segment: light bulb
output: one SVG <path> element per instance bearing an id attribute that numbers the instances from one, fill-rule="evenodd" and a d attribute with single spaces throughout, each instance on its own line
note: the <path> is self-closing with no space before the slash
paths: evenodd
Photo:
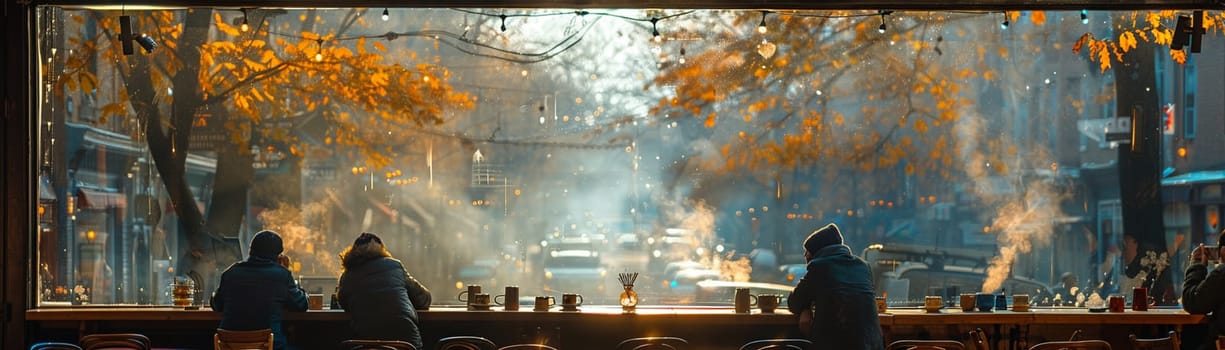
<path id="1" fill-rule="evenodd" d="M 1001 29 L 1008 29 L 1009 25 L 1009 22 L 1006 18 L 1001 24 Z"/>
<path id="2" fill-rule="evenodd" d="M 757 29 L 758 33 L 762 34 L 766 34 L 768 31 L 768 29 L 763 22 Z"/>
<path id="3" fill-rule="evenodd" d="M 315 57 L 315 61 L 317 62 L 321 62 L 323 60 L 323 56 L 321 52 L 317 53 L 316 53 Z"/>
<path id="4" fill-rule="evenodd" d="M 384 21 L 388 21 L 390 17 L 389 14 L 389 10 L 385 8 L 383 12 L 382 11 L 381 19 Z"/>
<path id="5" fill-rule="evenodd" d="M 240 26 L 240 30 L 243 32 L 245 32 L 249 31 L 249 24 L 247 20 L 245 19 L 244 19 Z"/>
<path id="6" fill-rule="evenodd" d="M 1081 10 L 1080 15 L 1081 23 L 1084 24 L 1088 24 L 1089 22 L 1088 16 L 1087 14 L 1087 10 Z"/>
<path id="7" fill-rule="evenodd" d="M 886 32 L 887 28 L 887 26 L 885 23 L 881 23 L 878 28 L 878 32 L 882 34 Z"/>
<path id="8" fill-rule="evenodd" d="M 685 64 L 686 62 L 686 60 L 684 56 L 681 56 L 678 61 L 681 64 Z"/>

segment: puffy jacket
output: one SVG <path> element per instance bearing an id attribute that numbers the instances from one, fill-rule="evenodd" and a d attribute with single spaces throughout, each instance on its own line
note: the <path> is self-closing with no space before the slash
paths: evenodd
<path id="1" fill-rule="evenodd" d="M 272 329 L 274 336 L 274 345 L 277 350 L 288 349 L 287 339 L 283 333 L 281 323 L 283 310 L 295 311 L 299 312 L 308 310 L 308 300 L 306 294 L 297 284 L 288 270 L 274 261 L 253 256 L 246 261 L 232 265 L 222 274 L 218 288 L 212 297 L 211 304 L 214 311 L 222 312 L 222 319 L 219 328 L 230 330 L 245 330 Z"/>
<path id="2" fill-rule="evenodd" d="M 411 343 L 419 349 L 424 349 L 416 309 L 428 309 L 432 300 L 430 293 L 425 287 L 408 273 L 400 261 L 386 256 L 361 256 L 349 255 L 344 262 L 345 270 L 340 277 L 339 284 L 338 298 L 344 310 L 350 315 L 352 328 L 359 339 L 399 340 Z"/>
<path id="3" fill-rule="evenodd" d="M 819 248 L 807 265 L 807 271 L 788 298 L 788 307 L 793 314 L 798 315 L 807 308 L 812 308 L 813 316 L 809 337 L 819 349 L 849 350 L 853 349 L 884 350 L 883 339 L 875 303 L 875 297 L 870 267 L 866 262 L 852 254 L 846 245 L 838 244 Z"/>
<path id="4" fill-rule="evenodd" d="M 1210 321 L 1209 331 L 1210 339 L 1206 344 L 1213 344 L 1218 335 L 1225 335 L 1225 317 L 1221 317 L 1225 312 L 1225 264 L 1219 265 L 1210 271 L 1206 265 L 1195 263 L 1188 266 L 1183 284 L 1182 303 L 1184 310 L 1193 314 L 1206 314 L 1210 312 L 1214 315 Z M 1209 345 L 1204 348 L 1211 348 Z"/>

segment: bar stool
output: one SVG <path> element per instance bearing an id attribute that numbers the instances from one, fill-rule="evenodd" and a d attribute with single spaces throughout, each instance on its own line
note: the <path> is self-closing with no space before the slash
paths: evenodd
<path id="1" fill-rule="evenodd" d="M 885 348 L 888 350 L 965 350 L 965 346 L 960 342 L 949 340 L 899 340 L 890 344 Z"/>
<path id="2" fill-rule="evenodd" d="M 556 348 L 551 346 L 540 344 L 517 344 L 513 345 L 510 345 L 499 348 L 498 350 L 559 350 Z"/>
<path id="3" fill-rule="evenodd" d="M 341 348 L 344 350 L 417 350 L 417 348 L 410 343 L 402 341 L 390 340 L 374 340 L 352 339 L 350 340 L 346 340 L 341 343 Z"/>
<path id="4" fill-rule="evenodd" d="M 670 337 L 663 336 L 659 337 L 640 337 L 627 339 L 619 343 L 616 348 L 618 350 L 638 350 L 661 349 L 665 350 L 676 349 L 683 349 L 687 348 L 689 344 L 687 340 L 677 337 Z M 666 347 L 648 347 L 642 348 L 643 345 L 656 345 L 659 344 L 666 345 Z"/>
<path id="5" fill-rule="evenodd" d="M 1168 331 L 1168 337 L 1151 339 L 1145 339 L 1137 338 L 1135 334 L 1128 335 L 1133 348 L 1137 350 L 1142 349 L 1168 349 L 1177 350 L 1181 349 L 1181 343 L 1177 333 L 1174 331 Z"/>
<path id="6" fill-rule="evenodd" d="M 806 339 L 784 338 L 777 339 L 768 339 L 756 340 L 746 343 L 739 348 L 739 350 L 766 350 L 781 349 L 804 350 L 809 350 L 813 349 L 813 343 Z"/>
<path id="7" fill-rule="evenodd" d="M 987 344 L 987 338 L 984 331 L 980 328 L 976 328 L 975 330 L 970 331 L 968 335 L 971 344 L 973 344 L 976 350 L 988 350 L 989 348 Z"/>
<path id="8" fill-rule="evenodd" d="M 1087 349 L 1110 350 L 1112 349 L 1109 343 L 1101 340 L 1084 340 L 1080 341 L 1051 341 L 1037 344 L 1029 348 L 1029 350 L 1046 350 L 1069 349 Z"/>
<path id="9" fill-rule="evenodd" d="M 496 344 L 487 338 L 476 336 L 453 336 L 440 339 L 436 350 L 497 350 L 498 348 Z"/>
<path id="10" fill-rule="evenodd" d="M 266 329 L 247 331 L 235 331 L 222 329 L 218 328 L 214 336 L 214 350 L 235 350 L 260 349 L 273 350 L 274 336 L 271 329 Z"/>
<path id="11" fill-rule="evenodd" d="M 82 350 L 81 347 L 74 344 L 61 342 L 42 342 L 31 345 L 30 350 Z"/>
<path id="12" fill-rule="evenodd" d="M 80 339 L 81 348 L 85 350 L 104 349 L 120 349 L 147 350 L 151 349 L 151 343 L 148 337 L 144 335 L 135 333 L 104 333 L 100 334 L 92 334 L 84 336 Z"/>

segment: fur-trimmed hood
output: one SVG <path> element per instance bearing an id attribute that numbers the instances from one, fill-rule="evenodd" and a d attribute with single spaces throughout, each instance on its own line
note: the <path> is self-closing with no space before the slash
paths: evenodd
<path id="1" fill-rule="evenodd" d="M 391 257 L 391 255 L 386 249 L 384 245 L 378 242 L 366 242 L 366 243 L 348 247 L 341 253 L 342 267 L 347 270 L 363 264 L 370 261 L 385 257 Z"/>

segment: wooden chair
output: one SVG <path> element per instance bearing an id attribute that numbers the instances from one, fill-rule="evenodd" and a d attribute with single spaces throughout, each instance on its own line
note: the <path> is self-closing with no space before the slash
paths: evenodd
<path id="1" fill-rule="evenodd" d="M 31 345 L 30 350 L 83 350 L 80 346 L 74 344 L 61 342 L 42 342 Z"/>
<path id="2" fill-rule="evenodd" d="M 84 336 L 80 339 L 81 348 L 85 350 L 106 349 L 118 349 L 147 350 L 151 349 L 151 342 L 147 336 L 135 333 L 103 333 L 101 334 L 92 334 Z"/>
<path id="3" fill-rule="evenodd" d="M 799 350 L 810 350 L 814 348 L 814 346 L 812 342 L 806 339 L 784 338 L 777 339 L 766 339 L 750 341 L 739 348 L 739 350 L 772 350 L 776 349 Z"/>
<path id="4" fill-rule="evenodd" d="M 961 342 L 949 340 L 899 340 L 893 342 L 887 346 L 886 350 L 965 350 L 965 346 Z"/>
<path id="5" fill-rule="evenodd" d="M 1029 350 L 1039 350 L 1078 349 L 1087 349 L 1110 350 L 1112 349 L 1109 343 L 1101 340 L 1083 340 L 1079 341 L 1051 341 L 1037 344 L 1029 348 Z"/>
<path id="6" fill-rule="evenodd" d="M 260 349 L 273 350 L 274 336 L 271 329 L 265 329 L 249 331 L 233 331 L 218 328 L 214 336 L 214 350 L 237 350 Z"/>
<path id="7" fill-rule="evenodd" d="M 969 340 L 976 350 L 988 350 L 988 339 L 984 331 L 980 328 L 976 328 L 976 329 L 969 332 Z"/>
<path id="8" fill-rule="evenodd" d="M 671 345 L 663 343 L 645 343 L 647 344 L 642 344 L 635 347 L 631 350 L 677 350 L 677 348 Z"/>
<path id="9" fill-rule="evenodd" d="M 476 336 L 453 336 L 440 339 L 438 345 L 437 350 L 497 350 L 498 348 L 496 344 L 487 338 Z"/>
<path id="10" fill-rule="evenodd" d="M 1068 341 L 1077 341 L 1082 340 L 1084 331 L 1082 329 L 1078 329 L 1073 332 L 1073 334 L 1069 337 Z"/>
<path id="11" fill-rule="evenodd" d="M 513 345 L 510 345 L 499 348 L 499 350 L 559 350 L 556 348 L 551 346 L 540 344 L 517 344 Z"/>
<path id="12" fill-rule="evenodd" d="M 669 349 L 666 347 L 653 347 L 639 348 L 643 345 L 660 344 L 664 344 L 674 349 L 686 349 L 688 346 L 688 341 L 682 338 L 676 337 L 639 337 L 635 338 L 629 338 L 619 343 L 616 348 L 618 350 L 637 350 L 660 349 Z"/>
<path id="13" fill-rule="evenodd" d="M 417 348 L 410 343 L 402 341 L 390 340 L 376 340 L 352 339 L 350 340 L 346 340 L 341 343 L 341 348 L 344 350 L 417 350 Z"/>
<path id="14" fill-rule="evenodd" d="M 1181 342 L 1178 335 L 1175 331 L 1169 331 L 1168 336 L 1163 338 L 1145 339 L 1137 338 L 1135 334 L 1128 335 L 1133 349 L 1137 350 L 1144 349 L 1158 349 L 1181 350 Z"/>

